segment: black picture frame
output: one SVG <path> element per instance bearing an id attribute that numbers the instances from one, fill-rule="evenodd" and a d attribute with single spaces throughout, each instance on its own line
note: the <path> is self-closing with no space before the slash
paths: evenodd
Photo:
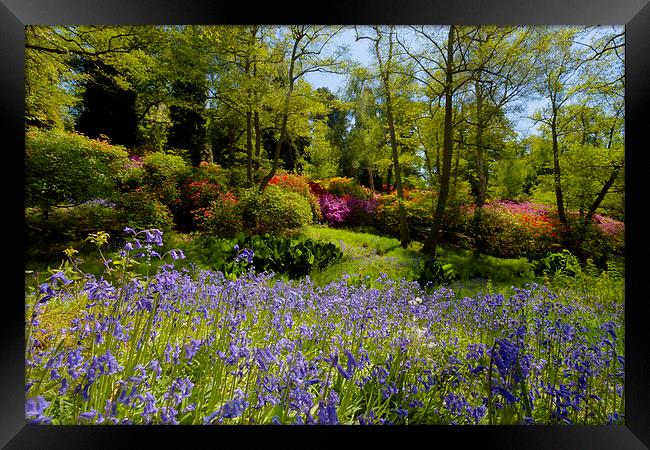
<path id="1" fill-rule="evenodd" d="M 28 24 L 234 24 L 253 23 L 276 24 L 303 23 L 336 24 L 527 24 L 534 25 L 587 24 L 626 25 L 626 257 L 626 425 L 601 426 L 355 427 L 268 427 L 64 426 L 31 426 L 24 418 L 24 314 L 19 297 L 24 290 L 23 269 L 16 262 L 18 253 L 5 247 L 4 258 L 10 269 L 3 272 L 19 292 L 4 297 L 0 347 L 0 358 L 3 377 L 0 443 L 6 449 L 31 449 L 134 448 L 146 443 L 147 447 L 193 445 L 203 441 L 214 447 L 223 445 L 321 448 L 383 445 L 387 446 L 406 445 L 431 447 L 460 446 L 507 449 L 642 449 L 650 447 L 650 361 L 647 341 L 649 336 L 644 311 L 644 256 L 648 247 L 641 219 L 646 190 L 644 184 L 645 111 L 650 103 L 650 5 L 647 0 L 547 0 L 543 2 L 527 0 L 443 0 L 357 0 L 337 3 L 269 2 L 260 5 L 250 2 L 148 0 L 144 1 L 111 0 L 78 2 L 71 0 L 0 0 L 1 115 L 5 189 L 4 201 L 12 209 L 6 220 L 4 240 L 24 249 L 22 221 L 13 219 L 24 217 L 22 189 L 24 136 L 24 26 Z"/>

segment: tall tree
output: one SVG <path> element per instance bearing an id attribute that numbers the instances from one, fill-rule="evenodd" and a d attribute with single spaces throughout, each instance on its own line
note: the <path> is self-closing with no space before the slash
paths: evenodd
<path id="1" fill-rule="evenodd" d="M 328 45 L 341 28 L 335 28 L 323 26 L 290 25 L 286 42 L 290 49 L 286 67 L 286 71 L 282 81 L 285 87 L 285 92 L 280 113 L 279 138 L 276 143 L 270 170 L 260 183 L 260 189 L 264 189 L 275 174 L 278 168 L 281 151 L 287 136 L 287 127 L 293 94 L 296 84 L 305 74 L 313 72 L 332 72 L 336 70 L 338 63 L 336 56 L 325 56 L 324 54 Z"/>
<path id="2" fill-rule="evenodd" d="M 409 27 L 421 44 L 419 48 L 412 48 L 400 40 L 400 44 L 406 54 L 412 58 L 418 66 L 418 70 L 413 76 L 427 87 L 430 96 L 444 99 L 444 106 L 442 146 L 442 156 L 439 168 L 439 190 L 431 229 L 423 247 L 423 252 L 435 259 L 437 247 L 440 240 L 441 228 L 450 192 L 450 182 L 452 173 L 454 109 L 454 94 L 468 82 L 471 78 L 465 58 L 467 51 L 460 45 L 468 40 L 456 25 L 449 25 L 447 29 L 445 44 L 438 44 L 442 27 Z"/>
<path id="3" fill-rule="evenodd" d="M 578 91 L 576 87 L 576 76 L 580 63 L 579 57 L 573 44 L 573 40 L 579 30 L 573 27 L 565 27 L 559 28 L 552 27 L 540 30 L 539 49 L 541 56 L 539 63 L 540 77 L 536 87 L 537 92 L 548 101 L 548 105 L 540 110 L 534 117 L 535 121 L 542 122 L 550 128 L 553 158 L 554 186 L 557 210 L 560 222 L 567 223 L 567 217 L 563 195 L 562 184 L 562 172 L 560 162 L 561 151 L 559 142 L 561 137 L 569 131 L 575 117 L 567 117 L 562 122 L 560 113 L 562 108 L 575 98 Z"/>
<path id="4" fill-rule="evenodd" d="M 357 40 L 367 39 L 372 42 L 375 57 L 377 62 L 379 77 L 381 81 L 385 116 L 388 129 L 392 160 L 392 171 L 395 181 L 398 199 L 400 243 L 402 247 L 407 248 L 410 240 L 406 210 L 404 204 L 404 197 L 399 158 L 399 153 L 393 113 L 393 89 L 392 82 L 395 53 L 394 35 L 396 31 L 392 25 L 388 27 L 372 26 L 373 33 L 365 36 L 357 34 Z"/>
<path id="5" fill-rule="evenodd" d="M 139 50 L 144 46 L 137 38 L 138 28 L 119 26 L 42 26 L 28 25 L 25 30 L 26 81 L 25 86 L 26 110 L 26 123 L 43 127 L 62 127 L 67 115 L 67 111 L 79 101 L 84 88 L 93 82 L 92 77 L 77 70 L 83 60 L 86 69 L 95 68 L 102 71 L 105 79 L 103 84 L 116 86 L 123 91 L 132 88 L 130 83 L 141 66 L 143 53 Z"/>
<path id="6" fill-rule="evenodd" d="M 465 119 L 466 122 L 475 128 L 473 147 L 475 156 L 474 160 L 478 182 L 475 193 L 477 214 L 479 215 L 487 197 L 489 176 L 486 152 L 485 132 L 503 122 L 505 109 L 522 95 L 526 94 L 534 73 L 534 65 L 537 55 L 532 48 L 531 32 L 527 28 L 481 25 L 474 28 L 473 32 L 467 34 L 470 63 L 472 73 L 474 105 L 473 121 Z"/>

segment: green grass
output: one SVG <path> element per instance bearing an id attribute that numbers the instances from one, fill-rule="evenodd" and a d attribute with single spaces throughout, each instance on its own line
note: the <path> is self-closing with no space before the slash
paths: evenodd
<path id="1" fill-rule="evenodd" d="M 297 238 L 309 238 L 335 244 L 343 251 L 344 255 L 340 261 L 329 266 L 325 270 L 311 272 L 310 276 L 316 284 L 322 285 L 339 280 L 345 275 L 364 277 L 369 276 L 371 283 L 378 278 L 381 273 L 385 273 L 392 278 L 405 278 L 409 280 L 416 280 L 419 267 L 426 258 L 421 252 L 422 244 L 418 242 L 413 242 L 404 250 L 400 245 L 399 240 L 363 232 L 358 232 L 347 229 L 338 229 L 314 225 L 305 228 L 298 233 Z"/>
<path id="2" fill-rule="evenodd" d="M 405 250 L 401 247 L 398 239 L 369 233 L 366 228 L 361 230 L 332 228 L 322 225 L 313 225 L 291 233 L 292 237 L 300 239 L 313 239 L 337 245 L 344 253 L 343 258 L 322 270 L 314 270 L 309 275 L 315 284 L 322 286 L 341 279 L 344 275 L 360 279 L 368 277 L 369 285 L 373 285 L 383 272 L 393 279 L 417 280 L 419 273 L 427 257 L 421 252 L 422 242 L 411 242 Z M 447 286 L 454 290 L 459 297 L 472 296 L 479 292 L 494 292 L 509 293 L 512 286 L 521 287 L 530 282 L 545 283 L 566 294 L 574 293 L 591 298 L 603 298 L 598 292 L 611 291 L 609 297 L 619 298 L 623 288 L 617 283 L 613 283 L 611 278 L 601 277 L 599 273 L 584 273 L 579 277 L 568 279 L 559 278 L 547 280 L 534 276 L 526 258 L 501 258 L 485 255 L 469 250 L 440 247 L 437 255 L 442 263 L 452 263 L 457 278 Z M 186 259 L 176 261 L 177 268 L 195 266 L 201 269 L 214 269 L 234 245 L 235 239 L 231 239 L 192 233 L 185 234 L 167 230 L 164 235 L 165 244 L 160 254 L 176 248 L 185 251 Z M 91 245 L 85 245 L 79 255 L 80 261 L 79 266 L 84 272 L 102 276 L 104 265 Z M 42 273 L 42 277 L 50 276 L 45 272 L 46 267 L 57 268 L 64 258 L 62 253 L 58 260 L 39 261 L 30 258 L 25 268 Z M 155 272 L 158 266 L 169 261 L 153 260 L 148 272 Z M 112 258 L 116 252 L 105 251 L 105 258 Z M 142 273 L 147 269 L 143 265 L 135 271 Z M 613 277 L 622 281 L 624 277 Z"/>

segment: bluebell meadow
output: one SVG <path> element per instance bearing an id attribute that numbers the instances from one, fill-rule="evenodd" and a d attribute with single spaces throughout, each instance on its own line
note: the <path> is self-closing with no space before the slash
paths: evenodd
<path id="1" fill-rule="evenodd" d="M 463 298 L 447 287 L 424 292 L 418 284 L 381 275 L 376 286 L 346 278 L 320 288 L 307 277 L 289 282 L 254 270 L 252 249 L 236 249 L 236 261 L 247 269 L 235 280 L 214 271 L 174 267 L 174 261 L 185 258 L 180 249 L 161 254 L 163 235 L 158 229 L 137 231 L 127 227 L 129 239 L 116 259 L 105 261 L 106 270 L 102 278 L 82 273 L 70 262 L 26 294 L 25 413 L 30 422 L 44 424 L 362 424 L 594 424 L 623 423 L 625 415 L 623 306 L 566 301 L 544 286 L 534 284 L 512 289 L 511 295 L 487 292 Z M 132 268 L 138 264 L 150 264 L 153 257 L 167 261 L 152 274 L 136 275 Z M 56 322 L 56 312 L 65 307 L 74 312 L 64 323 Z"/>

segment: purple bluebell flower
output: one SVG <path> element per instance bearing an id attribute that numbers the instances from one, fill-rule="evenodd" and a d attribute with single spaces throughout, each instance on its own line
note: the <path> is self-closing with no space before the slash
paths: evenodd
<path id="1" fill-rule="evenodd" d="M 360 365 L 358 363 L 352 354 L 349 350 L 345 350 L 345 353 L 347 357 L 347 373 L 352 374 L 353 374 L 354 370 Z"/>
<path id="2" fill-rule="evenodd" d="M 516 402 L 520 399 L 514 395 L 509 391 L 502 387 L 498 386 L 493 388 L 493 393 L 497 393 L 502 395 L 506 401 L 506 403 L 511 404 Z"/>
<path id="3" fill-rule="evenodd" d="M 44 283 L 39 286 L 39 292 L 40 294 L 44 294 L 42 298 L 37 302 L 40 304 L 45 303 L 55 296 L 56 295 L 51 286 L 49 283 Z"/>
<path id="4" fill-rule="evenodd" d="M 170 254 L 173 260 L 184 259 L 185 257 L 185 255 L 183 251 L 179 249 L 175 249 L 170 251 Z"/>
<path id="5" fill-rule="evenodd" d="M 90 420 L 94 419 L 97 415 L 97 411 L 96 411 L 93 409 L 90 410 L 86 412 L 83 412 L 79 414 L 79 418 L 87 420 Z"/>
<path id="6" fill-rule="evenodd" d="M 176 417 L 179 412 L 173 407 L 165 406 L 160 409 L 161 419 L 161 423 L 164 424 L 178 425 L 179 423 Z"/>
<path id="7" fill-rule="evenodd" d="M 144 230 L 141 232 L 145 234 L 145 243 L 149 244 L 153 244 L 158 246 L 162 246 L 163 245 L 162 236 L 163 232 L 157 229 L 151 229 L 149 230 Z"/>
<path id="8" fill-rule="evenodd" d="M 329 402 L 319 401 L 318 420 L 318 424 L 323 425 L 335 425 L 339 424 L 335 405 Z"/>
<path id="9" fill-rule="evenodd" d="M 68 285 L 72 283 L 73 283 L 73 281 L 66 278 L 64 272 L 60 271 L 50 276 L 49 280 L 53 282 L 56 281 L 60 281 L 64 285 Z"/>
<path id="10" fill-rule="evenodd" d="M 615 331 L 616 326 L 615 322 L 611 321 L 604 323 L 601 325 L 601 329 L 605 331 L 611 336 L 614 341 L 617 339 L 616 330 Z"/>
<path id="11" fill-rule="evenodd" d="M 518 347 L 507 339 L 497 340 L 497 350 L 493 357 L 494 362 L 501 376 L 505 378 L 512 373 L 515 368 L 519 353 L 519 347 Z"/>
<path id="12" fill-rule="evenodd" d="M 27 418 L 37 418 L 43 415 L 44 410 L 50 405 L 50 402 L 46 401 L 43 396 L 39 396 L 35 397 L 26 399 L 25 406 L 25 413 Z"/>

